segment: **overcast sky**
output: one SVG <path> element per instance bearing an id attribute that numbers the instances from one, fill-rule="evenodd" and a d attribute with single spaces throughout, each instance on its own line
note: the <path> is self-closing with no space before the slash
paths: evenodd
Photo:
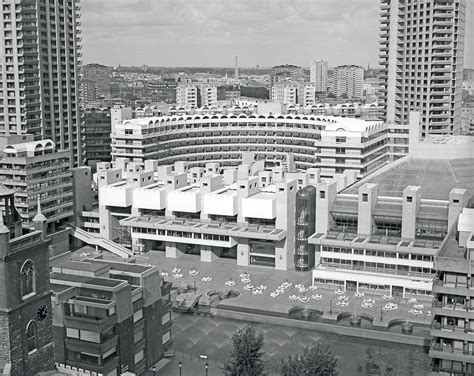
<path id="1" fill-rule="evenodd" d="M 110 65 L 191 66 L 233 66 L 237 54 L 240 66 L 253 67 L 258 64 L 263 67 L 286 63 L 309 66 L 311 60 L 320 59 L 328 60 L 330 66 L 342 64 L 352 64 L 378 66 L 379 14 L 381 3 L 377 0 L 81 0 L 84 63 L 94 62 Z M 467 42 L 471 48 L 466 51 L 467 66 L 474 67 L 474 41 L 472 36 Z M 474 19 L 474 4 L 470 5 L 469 15 Z M 468 27 L 468 34 L 474 34 L 474 27 Z"/>

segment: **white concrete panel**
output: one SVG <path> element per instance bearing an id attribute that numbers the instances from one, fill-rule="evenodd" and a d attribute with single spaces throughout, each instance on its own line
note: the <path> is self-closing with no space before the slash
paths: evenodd
<path id="1" fill-rule="evenodd" d="M 267 219 L 272 219 L 276 218 L 276 199 L 273 194 L 265 193 L 260 193 L 253 196 L 246 198 L 242 198 L 242 217 L 258 218 Z"/>
<path id="2" fill-rule="evenodd" d="M 166 207 L 166 191 L 165 187 L 156 187 L 158 188 L 149 189 L 143 188 L 134 190 L 133 195 L 133 205 L 135 208 L 144 209 L 161 210 Z"/>
<path id="3" fill-rule="evenodd" d="M 124 182 L 102 187 L 99 190 L 99 200 L 100 204 L 106 206 L 127 207 L 132 205 L 132 188 L 128 183 Z"/>
<path id="4" fill-rule="evenodd" d="M 196 213 L 201 211 L 201 193 L 199 188 L 195 187 L 185 187 L 185 188 L 173 191 L 168 193 L 168 197 L 167 210 L 175 212 L 181 212 Z"/>
<path id="5" fill-rule="evenodd" d="M 237 193 L 234 191 L 227 191 L 220 192 L 214 192 L 204 195 L 204 206 L 203 211 L 207 214 L 215 215 L 234 216 L 238 214 L 238 204 Z"/>

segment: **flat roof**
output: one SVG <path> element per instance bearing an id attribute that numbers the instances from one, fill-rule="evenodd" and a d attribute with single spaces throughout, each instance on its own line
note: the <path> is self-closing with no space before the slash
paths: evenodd
<path id="1" fill-rule="evenodd" d="M 276 195 L 274 193 L 268 192 L 260 192 L 248 197 L 248 199 L 271 200 L 272 200 L 276 199 Z"/>
<path id="2" fill-rule="evenodd" d="M 424 199 L 448 200 L 450 191 L 454 188 L 463 188 L 468 190 L 472 195 L 474 192 L 474 159 L 437 160 L 408 158 L 407 160 L 384 172 L 377 174 L 370 175 L 344 190 L 343 193 L 354 194 L 358 194 L 358 188 L 367 183 L 377 183 L 379 187 L 379 196 L 399 197 L 403 197 L 403 190 L 408 186 L 421 186 L 421 197 Z"/>
<path id="3" fill-rule="evenodd" d="M 112 262 L 104 260 L 98 259 L 87 259 L 86 262 L 88 262 L 99 265 L 110 267 L 110 270 L 119 271 L 129 272 L 138 274 L 146 271 L 153 268 L 153 266 L 142 265 L 123 262 Z"/>

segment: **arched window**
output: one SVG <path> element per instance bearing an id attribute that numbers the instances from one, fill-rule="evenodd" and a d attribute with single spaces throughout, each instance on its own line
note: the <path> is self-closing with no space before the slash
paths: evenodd
<path id="1" fill-rule="evenodd" d="M 36 283 L 35 268 L 34 264 L 31 260 L 27 260 L 23 265 L 20 272 L 20 277 L 21 293 L 23 298 L 32 294 L 36 293 Z"/>
<path id="2" fill-rule="evenodd" d="M 30 321 L 27 326 L 26 331 L 26 339 L 28 352 L 30 352 L 36 349 L 37 347 L 36 341 L 37 331 L 37 325 L 35 321 Z"/>

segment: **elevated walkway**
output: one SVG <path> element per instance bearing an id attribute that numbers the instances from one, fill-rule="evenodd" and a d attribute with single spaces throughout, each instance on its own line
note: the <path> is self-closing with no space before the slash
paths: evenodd
<path id="1" fill-rule="evenodd" d="M 133 252 L 125 247 L 122 246 L 112 241 L 105 239 L 83 230 L 73 225 L 68 225 L 71 229 L 71 235 L 75 238 L 89 245 L 99 247 L 116 255 L 120 257 L 127 258 L 133 256 Z"/>

